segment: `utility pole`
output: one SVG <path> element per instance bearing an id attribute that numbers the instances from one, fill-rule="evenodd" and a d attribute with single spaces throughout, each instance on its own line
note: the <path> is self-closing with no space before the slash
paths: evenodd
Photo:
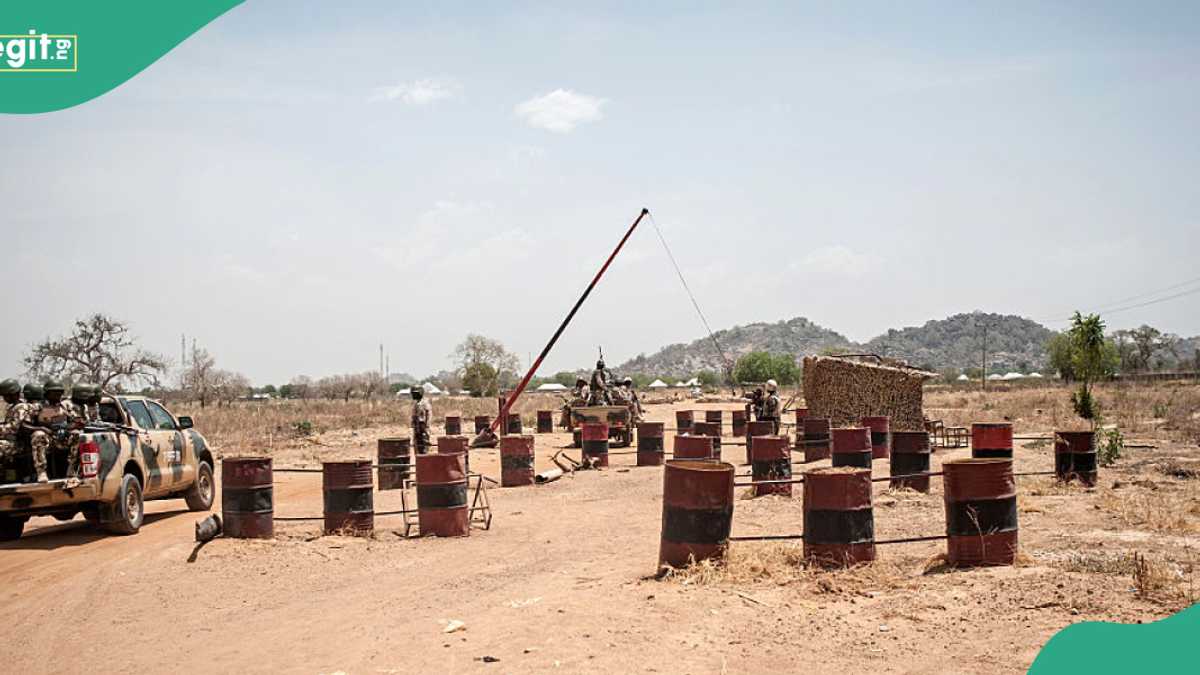
<path id="1" fill-rule="evenodd" d="M 986 392 L 987 372 L 987 329 L 988 327 L 986 319 L 983 324 L 982 360 L 982 373 L 981 378 L 982 390 Z"/>
<path id="2" fill-rule="evenodd" d="M 187 364 L 186 345 L 186 335 L 181 333 L 181 368 L 186 369 Z"/>
<path id="3" fill-rule="evenodd" d="M 384 355 L 384 347 L 382 343 L 380 343 L 379 348 L 379 368 L 381 377 L 385 376 L 384 372 L 385 368 Z"/>

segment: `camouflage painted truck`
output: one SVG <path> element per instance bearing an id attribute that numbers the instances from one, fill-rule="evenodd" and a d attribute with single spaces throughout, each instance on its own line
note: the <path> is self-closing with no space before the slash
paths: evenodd
<path id="1" fill-rule="evenodd" d="M 51 450 L 47 458 L 49 482 L 36 482 L 31 453 L 26 450 L 0 468 L 0 541 L 18 540 L 29 517 L 49 515 L 66 522 L 82 511 L 88 522 L 118 534 L 136 534 L 143 522 L 145 500 L 183 498 L 191 511 L 209 511 L 214 497 L 213 456 L 203 436 L 192 428 L 192 418 L 174 416 L 160 402 L 140 396 L 103 396 L 99 408 L 100 422 L 86 425 L 80 433 L 80 475 L 76 481 L 68 480 L 66 450 Z"/>

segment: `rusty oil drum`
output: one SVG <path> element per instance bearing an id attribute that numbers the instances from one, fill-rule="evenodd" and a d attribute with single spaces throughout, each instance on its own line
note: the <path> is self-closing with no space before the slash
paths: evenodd
<path id="1" fill-rule="evenodd" d="M 536 433 L 541 434 L 552 433 L 554 428 L 553 420 L 554 416 L 554 411 L 550 410 L 538 410 L 536 413 Z"/>
<path id="2" fill-rule="evenodd" d="M 521 417 L 519 413 L 509 413 L 507 419 L 507 423 L 505 426 L 505 433 L 519 435 L 523 433 L 523 429 Z"/>
<path id="3" fill-rule="evenodd" d="M 707 460 L 719 459 L 719 456 L 714 457 L 714 450 L 713 439 L 707 436 L 687 435 L 676 435 L 673 439 L 673 460 Z"/>
<path id="4" fill-rule="evenodd" d="M 690 435 L 701 436 L 707 436 L 712 438 L 714 458 L 720 458 L 721 448 L 721 428 L 719 423 L 694 421 Z"/>
<path id="5" fill-rule="evenodd" d="M 752 460 L 752 481 L 787 480 L 792 478 L 790 447 L 789 439 L 784 436 L 758 436 L 754 444 Z M 773 494 L 792 496 L 792 483 L 757 485 L 752 487 L 754 496 Z"/>
<path id="6" fill-rule="evenodd" d="M 444 423 L 445 435 L 450 436 L 462 435 L 461 417 L 457 415 L 446 415 Z"/>
<path id="7" fill-rule="evenodd" d="M 1095 442 L 1095 433 L 1091 431 L 1060 431 L 1055 433 L 1055 471 L 1057 479 L 1067 482 L 1077 477 L 1084 486 L 1092 487 L 1096 484 L 1098 477 L 1097 452 Z"/>
<path id="8" fill-rule="evenodd" d="M 734 466 L 730 463 L 707 461 L 673 460 L 667 462 L 664 470 L 662 523 L 658 565 L 659 570 L 669 567 L 683 568 L 693 561 L 724 558 L 731 529 L 734 499 Z"/>
<path id="9" fill-rule="evenodd" d="M 534 483 L 534 437 L 529 435 L 510 435 L 500 439 L 499 445 L 501 468 L 501 487 L 512 487 L 530 485 Z"/>
<path id="10" fill-rule="evenodd" d="M 954 566 L 1010 565 L 1015 561 L 1018 548 L 1018 518 L 1016 493 L 1011 458 L 974 458 L 947 461 L 942 464 L 949 563 Z"/>
<path id="11" fill-rule="evenodd" d="M 469 440 L 464 436 L 441 436 L 436 439 L 437 450 L 439 454 L 464 454 L 464 464 L 468 473 L 470 469 Z"/>
<path id="12" fill-rule="evenodd" d="M 456 537 L 469 536 L 470 528 L 467 469 L 465 453 L 420 455 L 416 457 L 416 487 L 419 530 L 422 536 Z"/>
<path id="13" fill-rule="evenodd" d="M 637 429 L 637 457 L 636 462 L 637 466 L 658 466 L 663 463 L 664 449 L 664 422 L 640 422 Z"/>
<path id="14" fill-rule="evenodd" d="M 609 463 L 609 428 L 606 422 L 584 422 L 581 426 L 581 438 L 582 454 L 585 459 L 591 459 L 598 467 L 607 467 Z"/>
<path id="15" fill-rule="evenodd" d="M 746 464 L 751 463 L 753 438 L 758 436 L 775 435 L 775 426 L 774 422 L 768 420 L 764 421 L 757 420 L 748 422 L 747 426 L 746 449 Z"/>
<path id="16" fill-rule="evenodd" d="M 870 430 L 872 454 L 873 459 L 889 458 L 891 444 L 890 421 L 889 416 L 867 416 L 860 419 L 860 425 Z"/>
<path id="17" fill-rule="evenodd" d="M 746 410 L 741 409 L 731 411 L 731 426 L 732 424 L 731 434 L 735 437 L 744 437 L 746 434 L 748 414 Z"/>
<path id="18" fill-rule="evenodd" d="M 928 431 L 893 431 L 891 439 L 892 443 L 890 463 L 890 474 L 893 478 L 890 482 L 891 488 L 906 488 L 925 493 L 929 493 L 930 476 L 903 478 L 894 477 L 930 472 L 931 449 Z"/>
<path id="19" fill-rule="evenodd" d="M 705 410 L 705 422 L 717 424 L 719 426 L 723 424 L 723 410 Z"/>
<path id="20" fill-rule="evenodd" d="M 820 418 L 806 417 L 803 422 L 804 452 L 804 462 L 810 462 L 830 458 L 831 454 L 831 421 L 827 418 Z"/>
<path id="21" fill-rule="evenodd" d="M 797 429 L 802 429 L 804 421 L 809 415 L 809 408 L 805 407 L 794 409 L 795 422 Z"/>
<path id="22" fill-rule="evenodd" d="M 491 418 L 487 415 L 476 415 L 474 418 L 474 426 L 476 435 L 477 434 L 481 433 L 486 429 L 490 428 Z"/>
<path id="23" fill-rule="evenodd" d="M 682 434 L 690 432 L 694 417 L 693 411 L 689 410 L 678 410 L 675 412 L 676 426 L 676 434 Z"/>
<path id="24" fill-rule="evenodd" d="M 223 531 L 225 536 L 236 538 L 273 538 L 273 474 L 272 459 L 268 457 L 245 457 L 241 458 L 225 458 L 222 462 L 221 474 Z"/>
<path id="25" fill-rule="evenodd" d="M 1012 425 L 1008 423 L 989 423 L 987 424 L 972 424 L 971 430 L 972 440 L 972 458 L 1004 458 L 1011 459 L 1013 455 L 1013 434 Z"/>
<path id="26" fill-rule="evenodd" d="M 869 470 L 844 467 L 811 469 L 804 474 L 803 504 L 804 556 L 807 561 L 820 566 L 839 567 L 872 561 L 876 558 L 874 535 L 871 474 Z"/>
<path id="27" fill-rule="evenodd" d="M 872 465 L 872 450 L 870 430 L 864 427 L 833 428 L 832 433 L 833 446 L 831 458 L 833 467 L 852 467 L 870 470 Z"/>
<path id="28" fill-rule="evenodd" d="M 373 484 L 370 460 L 324 461 L 322 475 L 324 503 L 324 530 L 326 534 L 342 532 L 366 533 L 374 530 Z"/>
<path id="29" fill-rule="evenodd" d="M 412 468 L 411 459 L 411 439 L 404 437 L 395 437 L 391 438 L 380 438 L 377 442 L 377 470 L 378 490 L 402 489 L 411 477 Z"/>

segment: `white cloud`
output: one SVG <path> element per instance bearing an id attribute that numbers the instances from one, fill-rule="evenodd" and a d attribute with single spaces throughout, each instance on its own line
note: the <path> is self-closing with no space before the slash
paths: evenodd
<path id="1" fill-rule="evenodd" d="M 461 91 L 461 86 L 456 81 L 447 79 L 419 79 L 412 82 L 376 87 L 369 100 L 373 102 L 398 100 L 410 105 L 426 105 L 437 101 L 456 97 Z"/>
<path id="2" fill-rule="evenodd" d="M 533 98 L 517 105 L 514 110 L 515 114 L 526 122 L 531 127 L 543 129 L 557 133 L 569 133 L 581 124 L 600 120 L 603 116 L 601 109 L 608 100 L 562 89 L 558 89 L 547 94 Z"/>
<path id="3" fill-rule="evenodd" d="M 861 277 L 880 262 L 880 257 L 870 253 L 858 253 L 843 245 L 838 244 L 813 249 L 798 263 L 792 266 L 802 271 L 809 271 L 828 276 Z"/>

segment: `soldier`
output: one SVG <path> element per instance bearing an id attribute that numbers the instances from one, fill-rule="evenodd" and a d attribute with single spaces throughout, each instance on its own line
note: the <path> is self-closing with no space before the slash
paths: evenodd
<path id="1" fill-rule="evenodd" d="M 0 383 L 0 391 L 7 406 L 3 422 L 0 426 L 0 463 L 6 462 L 16 455 L 18 448 L 18 434 L 22 425 L 30 420 L 32 413 L 32 406 L 21 399 L 22 388 L 16 380 L 8 379 Z"/>
<path id="2" fill-rule="evenodd" d="M 65 388 L 61 382 L 54 380 L 47 380 L 42 387 L 45 397 L 45 402 L 33 418 L 33 424 L 38 427 L 32 434 L 31 443 L 34 463 L 39 482 L 47 482 L 47 451 L 53 448 L 67 450 L 68 461 L 67 480 L 77 478 L 78 467 L 79 429 L 82 425 L 82 421 L 71 402 L 62 400 Z"/>
<path id="3" fill-rule="evenodd" d="M 32 383 L 27 383 L 22 390 L 25 402 L 29 404 L 31 410 L 31 414 L 36 414 L 40 409 L 44 401 L 44 394 L 42 386 Z"/>
<path id="4" fill-rule="evenodd" d="M 765 421 L 771 421 L 773 424 L 773 434 L 778 434 L 780 429 L 780 420 L 782 404 L 777 392 L 777 384 L 774 379 L 769 379 L 766 384 L 766 395 L 762 403 L 762 411 L 758 419 Z"/>
<path id="5" fill-rule="evenodd" d="M 587 406 L 589 402 L 590 393 L 586 378 L 581 377 L 577 377 L 575 384 L 570 393 L 570 399 L 563 404 L 561 426 L 567 428 L 571 428 L 570 416 L 572 408 Z"/>
<path id="6" fill-rule="evenodd" d="M 761 420 L 763 412 L 764 393 L 762 387 L 756 387 L 753 391 L 743 395 L 743 398 L 748 400 L 746 407 L 746 411 L 748 416 L 752 414 L 754 420 Z"/>
<path id="7" fill-rule="evenodd" d="M 589 405 L 612 405 L 612 399 L 609 390 L 608 383 L 611 378 L 611 374 L 606 368 L 605 363 L 601 357 L 596 364 L 596 368 L 591 375 Z"/>
<path id="8" fill-rule="evenodd" d="M 423 389 L 419 386 L 414 386 L 409 390 L 413 400 L 411 416 L 411 423 L 413 435 L 413 441 L 417 454 L 427 454 L 430 443 L 429 425 L 432 417 L 432 408 L 430 403 L 423 398 Z"/>
<path id="9" fill-rule="evenodd" d="M 636 423 L 642 419 L 643 410 L 638 396 L 634 388 L 634 384 L 631 377 L 626 377 L 622 382 L 622 387 L 624 396 L 630 406 L 632 417 L 632 422 Z"/>
<path id="10" fill-rule="evenodd" d="M 102 391 L 100 385 L 88 383 L 88 399 L 85 405 L 86 418 L 88 422 L 101 422 L 99 408 L 102 395 Z"/>
<path id="11" fill-rule="evenodd" d="M 86 383 L 77 383 L 72 387 L 71 392 L 70 401 L 77 414 L 83 421 L 88 423 L 96 421 L 94 417 L 90 404 L 92 396 L 91 385 Z"/>

